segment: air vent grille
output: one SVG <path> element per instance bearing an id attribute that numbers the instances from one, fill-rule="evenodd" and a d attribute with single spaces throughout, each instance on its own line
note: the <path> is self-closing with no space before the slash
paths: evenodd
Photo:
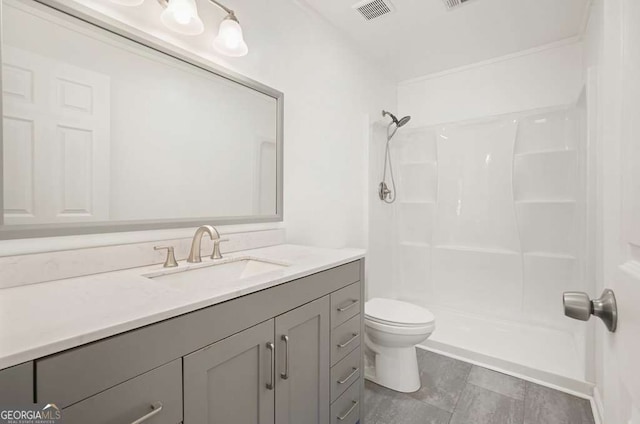
<path id="1" fill-rule="evenodd" d="M 449 9 L 450 10 L 458 7 L 470 0 L 443 0 L 444 3 L 448 10 Z"/>
<path id="2" fill-rule="evenodd" d="M 367 0 L 356 4 L 352 6 L 363 17 L 368 21 L 375 19 L 388 14 L 394 11 L 393 5 L 387 0 Z"/>

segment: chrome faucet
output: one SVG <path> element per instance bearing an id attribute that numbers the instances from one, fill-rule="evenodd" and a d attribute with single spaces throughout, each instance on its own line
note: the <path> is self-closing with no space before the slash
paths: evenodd
<path id="1" fill-rule="evenodd" d="M 202 262 L 201 255 L 201 245 L 202 239 L 205 233 L 215 242 L 220 239 L 219 233 L 213 226 L 207 225 L 203 225 L 198 228 L 195 233 L 193 238 L 190 252 L 186 262 L 193 263 L 198 263 Z"/>

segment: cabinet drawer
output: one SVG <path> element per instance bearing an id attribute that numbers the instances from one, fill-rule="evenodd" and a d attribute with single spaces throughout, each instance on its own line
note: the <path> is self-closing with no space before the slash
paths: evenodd
<path id="1" fill-rule="evenodd" d="M 359 282 L 350 285 L 331 294 L 331 322 L 332 328 L 335 328 L 354 316 L 360 313 L 361 303 L 361 283 Z"/>
<path id="2" fill-rule="evenodd" d="M 331 402 L 335 401 L 353 382 L 359 380 L 361 373 L 361 348 L 359 347 L 350 353 L 342 360 L 332 367 L 331 372 Z"/>
<path id="3" fill-rule="evenodd" d="M 65 424 L 118 424 L 134 422 L 148 414 L 156 413 L 144 422 L 147 424 L 179 424 L 182 420 L 182 359 L 174 361 L 73 405 L 63 410 L 62 416 Z M 157 405 L 155 412 L 151 405 Z M 45 398 L 41 402 L 49 402 Z"/>
<path id="4" fill-rule="evenodd" d="M 362 315 L 358 314 L 336 328 L 332 330 L 331 341 L 332 339 L 331 362 L 332 366 L 341 360 L 355 348 L 360 345 L 361 334 L 361 324 L 360 319 Z"/>
<path id="5" fill-rule="evenodd" d="M 360 419 L 361 383 L 360 379 L 359 379 L 351 385 L 331 406 L 331 424 L 354 424 Z"/>

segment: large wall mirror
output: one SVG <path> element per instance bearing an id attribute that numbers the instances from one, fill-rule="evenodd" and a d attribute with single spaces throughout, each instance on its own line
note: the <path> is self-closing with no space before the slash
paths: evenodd
<path id="1" fill-rule="evenodd" d="M 174 50 L 168 50 L 147 40 L 134 39 L 116 28 L 103 28 L 32 0 L 2 0 L 2 87 L 3 99 L 2 144 L 2 217 L 0 237 L 5 239 L 191 226 L 206 222 L 215 224 L 275 221 L 282 219 L 283 94 L 246 78 L 212 68 Z"/>

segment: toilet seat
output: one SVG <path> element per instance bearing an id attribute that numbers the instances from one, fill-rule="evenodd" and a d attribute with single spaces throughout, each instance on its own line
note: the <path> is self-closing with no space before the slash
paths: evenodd
<path id="1" fill-rule="evenodd" d="M 418 329 L 416 328 L 424 329 L 430 327 L 434 327 L 435 321 L 433 314 L 426 309 L 410 303 L 391 299 L 375 298 L 366 302 L 365 307 L 365 320 L 372 324 L 374 323 L 389 327 L 401 327 L 407 329 L 411 328 Z"/>
<path id="2" fill-rule="evenodd" d="M 375 321 L 365 317 L 365 327 L 373 329 L 382 332 L 402 336 L 413 336 L 422 335 L 426 336 L 435 330 L 435 324 L 426 324 L 422 326 L 403 326 L 395 324 L 387 324 Z"/>

